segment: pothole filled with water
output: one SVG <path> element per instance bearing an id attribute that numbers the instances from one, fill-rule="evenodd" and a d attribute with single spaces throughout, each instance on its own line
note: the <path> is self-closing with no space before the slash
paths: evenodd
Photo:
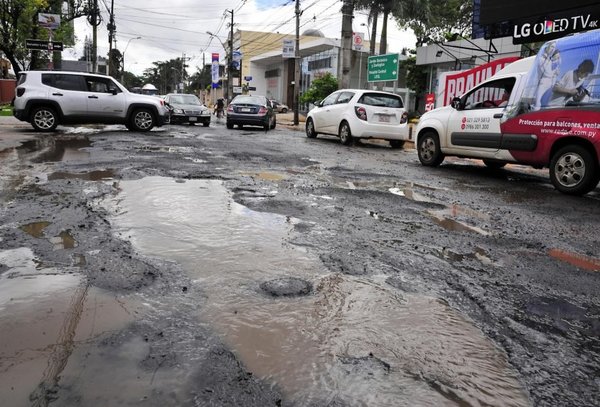
<path id="1" fill-rule="evenodd" d="M 324 270 L 318 258 L 305 250 L 288 244 L 297 221 L 289 217 L 253 211 L 233 201 L 231 193 L 217 180 L 191 180 L 181 183 L 169 178 L 149 177 L 140 180 L 120 182 L 121 194 L 107 205 L 114 211 L 113 224 L 117 233 L 130 239 L 136 248 L 146 255 L 177 262 L 193 280 L 194 288 L 204 293 L 199 302 L 197 318 L 213 327 L 225 340 L 252 373 L 278 386 L 288 399 L 299 405 L 318 405 L 336 402 L 351 406 L 488 405 L 521 406 L 530 404 L 504 354 L 469 321 L 438 298 L 402 293 L 385 284 L 386 276 L 359 277 L 333 273 Z M 309 282 L 313 288 L 311 294 L 291 297 L 266 295 L 260 286 L 269 281 L 291 278 Z"/>
<path id="2" fill-rule="evenodd" d="M 29 247 L 0 251 L 0 265 L 7 269 L 0 277 L 0 322 L 1 342 L 0 353 L 0 391 L 3 405 L 15 407 L 49 404 L 39 404 L 30 398 L 41 384 L 51 386 L 60 380 L 75 349 L 80 343 L 92 340 L 106 333 L 123 327 L 133 320 L 133 311 L 136 306 L 124 299 L 88 285 L 85 277 L 78 273 L 76 268 L 40 268 L 40 263 Z"/>

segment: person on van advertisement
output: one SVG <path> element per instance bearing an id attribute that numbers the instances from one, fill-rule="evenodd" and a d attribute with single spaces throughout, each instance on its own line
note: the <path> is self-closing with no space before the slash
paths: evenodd
<path id="1" fill-rule="evenodd" d="M 515 95 L 516 101 L 504 113 L 500 123 L 502 143 L 506 144 L 508 140 L 519 140 L 508 148 L 511 156 L 517 162 L 550 169 L 550 178 L 554 186 L 562 192 L 575 195 L 584 194 L 594 189 L 600 180 L 600 30 L 593 30 L 548 42 L 541 49 L 525 79 L 525 86 L 520 95 Z M 553 68 L 547 61 L 553 59 L 557 65 Z M 552 74 L 544 72 L 543 66 L 551 69 Z"/>
<path id="2" fill-rule="evenodd" d="M 575 103 L 595 103 L 600 102 L 600 85 L 597 81 L 600 77 L 598 72 L 600 49 L 600 31 L 587 33 L 548 42 L 540 49 L 534 65 L 537 69 L 532 69 L 528 78 L 521 102 L 521 107 L 528 111 L 531 110 L 535 111 L 546 108 L 563 106 Z M 582 40 L 582 35 L 588 36 L 589 40 Z"/>
<path id="3" fill-rule="evenodd" d="M 594 64 L 591 60 L 587 59 L 582 62 L 579 65 L 576 69 L 569 71 L 557 82 L 552 86 L 552 97 L 548 104 L 550 106 L 557 106 L 566 105 L 569 101 L 580 102 L 584 101 L 584 98 L 589 97 L 590 93 L 584 86 L 584 82 L 589 75 L 594 71 Z"/>
<path id="4" fill-rule="evenodd" d="M 541 106 L 541 99 L 544 94 L 553 87 L 559 72 L 559 68 L 561 63 L 560 53 L 556 47 L 556 41 L 550 41 L 540 50 L 539 57 L 536 61 L 535 65 L 537 69 L 536 73 L 539 75 L 539 82 L 536 90 L 534 110 L 539 110 Z"/>

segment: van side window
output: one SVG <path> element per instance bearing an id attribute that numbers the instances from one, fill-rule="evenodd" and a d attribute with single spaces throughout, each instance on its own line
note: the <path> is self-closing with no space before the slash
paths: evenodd
<path id="1" fill-rule="evenodd" d="M 504 108 L 508 103 L 509 98 L 515 83 L 515 78 L 505 78 L 494 81 L 488 82 L 479 86 L 464 96 L 462 100 L 463 108 L 465 110 L 483 109 Z"/>

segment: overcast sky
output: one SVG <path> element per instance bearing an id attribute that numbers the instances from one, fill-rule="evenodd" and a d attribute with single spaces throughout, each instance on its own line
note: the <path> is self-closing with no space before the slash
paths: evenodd
<path id="1" fill-rule="evenodd" d="M 156 61 L 164 61 L 183 56 L 190 57 L 188 73 L 193 74 L 197 66 L 201 66 L 203 52 L 208 62 L 212 52 L 224 53 L 221 42 L 226 43 L 231 15 L 224 10 L 234 10 L 234 29 L 258 31 L 295 35 L 295 0 L 113 0 L 117 34 L 117 48 L 125 52 L 125 69 L 139 75 Z M 341 38 L 341 0 L 301 0 L 300 7 L 303 12 L 300 21 L 301 33 L 308 29 L 318 29 L 331 38 Z M 389 25 L 388 48 L 390 52 L 401 51 L 403 47 L 415 48 L 415 37 L 411 33 L 399 32 L 394 21 L 390 20 Z M 82 18 L 75 22 L 76 48 L 63 51 L 63 59 L 74 59 L 83 55 L 83 43 L 86 36 L 92 37 L 92 27 Z M 98 54 L 106 56 L 108 50 L 108 35 L 106 27 L 111 0 L 98 0 L 104 22 L 98 27 Z M 370 31 L 367 27 L 367 11 L 355 11 L 353 31 L 365 33 L 365 39 L 369 39 Z M 206 31 L 216 34 L 222 42 L 210 38 Z"/>

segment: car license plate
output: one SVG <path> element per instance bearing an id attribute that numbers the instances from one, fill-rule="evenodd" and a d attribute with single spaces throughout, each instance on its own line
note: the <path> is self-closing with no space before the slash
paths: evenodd
<path id="1" fill-rule="evenodd" d="M 241 108 L 240 111 L 243 112 L 252 112 L 252 109 L 250 108 Z"/>
<path id="2" fill-rule="evenodd" d="M 194 122 L 197 121 L 197 117 L 190 117 L 189 120 L 190 122 Z"/>
<path id="3" fill-rule="evenodd" d="M 390 122 L 390 116 L 388 115 L 381 115 L 380 113 L 379 118 L 379 122 L 383 122 L 388 123 Z"/>

